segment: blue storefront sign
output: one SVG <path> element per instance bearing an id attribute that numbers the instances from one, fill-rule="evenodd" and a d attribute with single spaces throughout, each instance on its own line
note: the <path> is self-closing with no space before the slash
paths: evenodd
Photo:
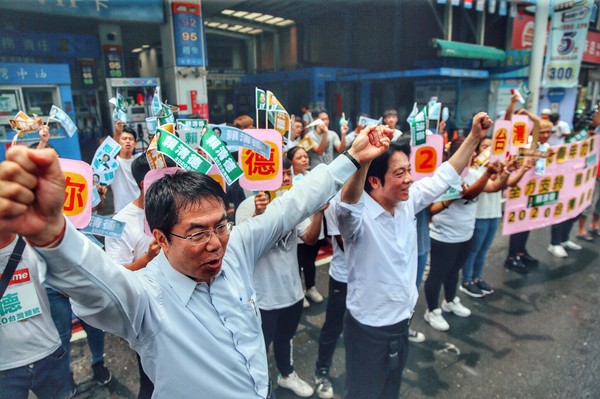
<path id="1" fill-rule="evenodd" d="M 36 32 L 29 32 L 14 30 L 0 30 L 0 54 L 5 55 L 32 56 L 37 57 L 63 57 L 86 58 L 96 58 L 99 54 L 99 48 L 98 37 L 94 35 Z"/>
<path id="2" fill-rule="evenodd" d="M 164 17 L 163 6 L 163 0 L 82 0 L 44 1 L 22 0 L 20 1 L 2 1 L 2 8 L 19 11 L 30 12 L 34 10 L 39 13 L 43 13 L 79 17 L 88 17 L 106 20 L 125 21 L 137 21 L 161 23 Z"/>
<path id="3" fill-rule="evenodd" d="M 179 66 L 206 66 L 205 55 L 205 42 L 204 31 L 200 7 L 196 4 L 176 2 L 172 4 L 173 8 L 173 20 L 174 38 L 176 54 L 176 64 Z"/>
<path id="4" fill-rule="evenodd" d="M 55 85 L 66 84 L 70 84 L 70 76 L 68 66 L 60 64 L 8 64 L 0 63 L 0 85 L 18 85 L 51 84 Z"/>

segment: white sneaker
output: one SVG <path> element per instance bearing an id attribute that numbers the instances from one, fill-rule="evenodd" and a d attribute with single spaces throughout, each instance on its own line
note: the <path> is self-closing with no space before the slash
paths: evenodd
<path id="1" fill-rule="evenodd" d="M 443 317 L 441 309 L 438 308 L 430 312 L 428 309 L 425 313 L 424 317 L 425 321 L 431 325 L 435 329 L 439 331 L 445 331 L 449 330 L 450 326 Z"/>
<path id="2" fill-rule="evenodd" d="M 453 301 L 451 302 L 442 301 L 441 309 L 446 312 L 451 312 L 460 317 L 468 317 L 472 314 L 470 310 L 460 303 L 460 299 L 458 297 L 454 297 Z"/>
<path id="3" fill-rule="evenodd" d="M 583 247 L 569 240 L 562 243 L 561 244 L 562 247 L 567 249 L 574 250 L 581 250 L 582 248 Z"/>
<path id="4" fill-rule="evenodd" d="M 308 383 L 301 379 L 294 371 L 285 378 L 278 374 L 277 382 L 280 387 L 292 390 L 297 396 L 304 397 L 308 397 L 313 396 L 314 390 Z"/>
<path id="5" fill-rule="evenodd" d="M 409 328 L 408 340 L 411 342 L 420 343 L 424 341 L 425 341 L 425 337 L 423 333 L 416 331 L 411 328 Z"/>
<path id="6" fill-rule="evenodd" d="M 547 249 L 550 253 L 557 257 L 562 258 L 567 257 L 568 255 L 565 249 L 560 245 L 549 245 Z"/>
<path id="7" fill-rule="evenodd" d="M 303 302 L 303 308 L 305 309 L 310 307 L 310 303 L 309 302 L 306 298 L 307 297 L 304 297 Z"/>
<path id="8" fill-rule="evenodd" d="M 323 296 L 319 293 L 315 286 L 313 286 L 306 291 L 306 296 L 316 303 L 320 303 L 324 300 Z"/>

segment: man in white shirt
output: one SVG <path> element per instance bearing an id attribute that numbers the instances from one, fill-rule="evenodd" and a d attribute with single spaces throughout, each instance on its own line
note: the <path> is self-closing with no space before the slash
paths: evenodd
<path id="1" fill-rule="evenodd" d="M 135 148 L 137 139 L 135 131 L 128 126 L 124 126 L 120 135 L 118 136 L 117 141 L 122 147 L 119 153 L 116 157 L 116 161 L 119 163 L 119 167 L 115 173 L 114 179 L 111 185 L 114 201 L 114 212 L 117 213 L 139 196 L 140 192 L 139 188 L 135 181 L 131 172 L 131 166 L 133 162 L 138 155 L 133 155 Z"/>
<path id="2" fill-rule="evenodd" d="M 383 123 L 388 127 L 394 131 L 392 141 L 397 140 L 401 135 L 402 137 L 403 132 L 395 128 L 398 122 L 398 115 L 396 110 L 392 108 L 385 110 L 383 114 Z"/>
<path id="3" fill-rule="evenodd" d="M 347 310 L 344 322 L 344 332 L 346 352 L 346 378 L 347 398 L 398 398 L 402 374 L 408 354 L 408 336 L 409 324 L 418 296 L 416 285 L 417 255 L 416 213 L 425 208 L 451 186 L 460 188 L 460 174 L 467 165 L 478 143 L 485 135 L 493 123 L 483 111 L 474 117 L 472 130 L 458 151 L 429 178 L 412 183 L 410 159 L 410 146 L 407 141 L 392 142 L 388 151 L 355 173 L 343 188 L 336 209 L 348 267 Z"/>
<path id="4" fill-rule="evenodd" d="M 0 190 L 0 230 L 22 234 L 48 263 L 47 281 L 72 299 L 75 312 L 91 324 L 125 338 L 140 355 L 145 370 L 155 385 L 153 398 L 194 397 L 199 393 L 208 398 L 265 398 L 269 396 L 267 358 L 252 279 L 254 265 L 283 235 L 326 203 L 356 170 L 387 150 L 392 132 L 381 127 L 368 127 L 358 136 L 350 150 L 329 165 L 316 168 L 284 195 L 270 203 L 262 214 L 233 229 L 226 215 L 227 198 L 219 184 L 206 175 L 190 172 L 167 175 L 150 186 L 145 198 L 146 219 L 162 251 L 144 269 L 133 273 L 118 266 L 107 254 L 77 231 L 61 213 L 64 201 L 65 181 L 56 153 L 50 150 L 34 150 L 15 145 L 6 152 L 6 161 L 0 163 L 0 186 L 11 190 Z"/>
<path id="5" fill-rule="evenodd" d="M 571 133 L 571 129 L 569 125 L 566 121 L 560 120 L 560 115 L 557 113 L 552 113 L 549 117 L 550 122 L 553 124 L 552 130 L 552 134 L 549 139 L 548 142 L 550 146 L 554 146 L 561 145 L 565 144 L 565 140 Z"/>
<path id="6" fill-rule="evenodd" d="M 349 129 L 347 124 L 343 125 L 340 131 L 341 133 L 339 137 L 336 132 L 329 130 L 330 121 L 328 113 L 325 110 L 318 113 L 318 119 L 323 122 L 315 125 L 313 130 L 306 135 L 310 136 L 313 141 L 313 148 L 309 151 L 310 165 L 311 169 L 322 163 L 328 164 L 332 162 L 335 157 L 334 150 L 340 155 L 346 149 L 346 135 Z"/>

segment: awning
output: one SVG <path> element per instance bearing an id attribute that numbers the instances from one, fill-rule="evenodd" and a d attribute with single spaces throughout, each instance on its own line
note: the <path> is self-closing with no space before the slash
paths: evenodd
<path id="1" fill-rule="evenodd" d="M 504 51 L 494 47 L 458 42 L 448 41 L 440 39 L 433 39 L 432 41 L 433 45 L 439 47 L 439 56 L 446 57 L 455 57 L 477 59 L 494 60 L 503 61 L 507 57 Z"/>

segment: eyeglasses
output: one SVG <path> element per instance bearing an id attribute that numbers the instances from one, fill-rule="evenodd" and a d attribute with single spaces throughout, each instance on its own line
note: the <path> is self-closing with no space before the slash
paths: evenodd
<path id="1" fill-rule="evenodd" d="M 228 222 L 218 226 L 214 229 L 210 230 L 205 230 L 197 232 L 188 236 L 183 236 L 172 233 L 168 233 L 171 235 L 183 239 L 189 240 L 193 246 L 205 245 L 204 244 L 208 243 L 213 233 L 218 237 L 222 238 L 228 236 L 232 230 L 234 223 L 232 222 Z"/>

